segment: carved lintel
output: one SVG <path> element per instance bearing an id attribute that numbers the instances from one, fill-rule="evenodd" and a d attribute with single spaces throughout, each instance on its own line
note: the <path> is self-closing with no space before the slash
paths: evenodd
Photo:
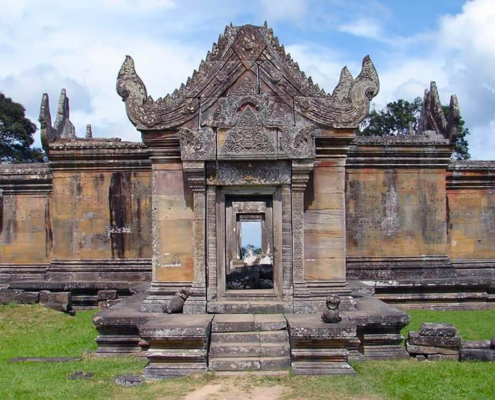
<path id="1" fill-rule="evenodd" d="M 282 185 L 291 183 L 291 167 L 289 162 L 285 161 L 261 161 L 237 162 L 219 161 L 217 164 L 209 163 L 207 167 L 207 185 L 227 186 L 236 185 Z"/>
<path id="2" fill-rule="evenodd" d="M 193 130 L 185 128 L 182 128 L 179 132 L 180 140 L 181 156 L 182 160 L 216 160 L 216 135 L 212 128 L 205 128 Z"/>

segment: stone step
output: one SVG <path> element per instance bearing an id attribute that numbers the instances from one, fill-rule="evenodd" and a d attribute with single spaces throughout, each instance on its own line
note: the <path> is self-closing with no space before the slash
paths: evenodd
<path id="1" fill-rule="evenodd" d="M 212 325 L 212 332 L 214 333 L 221 332 L 219 333 L 264 331 L 272 331 L 285 330 L 287 327 L 287 323 L 285 317 L 281 314 L 221 314 L 219 315 L 215 315 Z"/>
<path id="2" fill-rule="evenodd" d="M 289 343 L 289 336 L 288 331 L 284 330 L 279 330 L 281 331 L 263 331 L 259 332 L 259 337 L 261 342 L 264 343 L 269 343 L 271 342 L 276 343 L 280 343 L 284 342 Z"/>
<path id="3" fill-rule="evenodd" d="M 257 371 L 261 369 L 261 365 L 258 357 L 244 358 L 224 358 L 212 357 L 209 361 L 209 370 L 212 371 Z"/>
<path id="4" fill-rule="evenodd" d="M 256 331 L 250 332 L 217 332 L 211 334 L 211 343 L 254 343 L 252 342 L 258 343 L 260 340 L 260 332 Z"/>
<path id="5" fill-rule="evenodd" d="M 289 368 L 290 364 L 290 357 L 256 357 L 234 358 L 212 357 L 209 361 L 209 370 L 214 371 L 275 371 Z"/>
<path id="6" fill-rule="evenodd" d="M 258 313 L 279 313 L 290 312 L 290 308 L 287 303 L 272 301 L 263 301 L 244 300 L 240 301 L 210 302 L 207 304 L 207 313 L 220 315 L 221 314 L 246 314 L 255 312 Z"/>
<path id="7" fill-rule="evenodd" d="M 260 357 L 290 357 L 290 343 L 262 343 L 260 346 Z"/>
<path id="8" fill-rule="evenodd" d="M 290 354 L 290 347 L 289 343 L 252 343 L 211 343 L 209 357 L 232 358 L 240 357 L 244 358 L 261 356 L 259 357 L 288 357 Z"/>
<path id="9" fill-rule="evenodd" d="M 288 370 L 284 370 L 264 371 L 258 370 L 260 371 L 218 371 L 214 374 L 217 376 L 224 376 L 228 377 L 235 376 L 247 376 L 251 375 L 256 376 L 263 376 L 274 377 L 285 376 L 289 375 L 289 371 Z"/>
<path id="10" fill-rule="evenodd" d="M 289 339 L 288 331 L 284 330 L 278 331 L 262 331 L 240 332 L 218 332 L 212 333 L 211 338 L 211 343 L 232 343 L 271 342 L 278 343 L 286 341 L 287 343 Z"/>
<path id="11" fill-rule="evenodd" d="M 242 358 L 259 357 L 261 354 L 261 347 L 259 342 L 253 342 L 249 343 L 211 343 L 209 357 L 231 358 L 236 358 L 240 357 Z"/>

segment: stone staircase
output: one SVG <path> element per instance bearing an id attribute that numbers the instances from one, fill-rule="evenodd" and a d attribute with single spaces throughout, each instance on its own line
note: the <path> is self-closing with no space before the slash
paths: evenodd
<path id="1" fill-rule="evenodd" d="M 209 370 L 221 373 L 232 373 L 244 371 L 251 371 L 261 373 L 271 374 L 277 371 L 286 371 L 290 366 L 290 345 L 286 318 L 281 314 L 216 314 L 213 320 L 208 365 Z"/>

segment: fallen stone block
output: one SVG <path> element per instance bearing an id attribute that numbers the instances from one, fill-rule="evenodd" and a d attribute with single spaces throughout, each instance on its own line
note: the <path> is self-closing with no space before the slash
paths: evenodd
<path id="1" fill-rule="evenodd" d="M 94 373 L 90 372 L 86 373 L 82 371 L 76 371 L 76 372 L 70 375 L 70 379 L 73 380 L 77 380 L 81 379 L 86 380 L 92 379 L 94 375 Z"/>
<path id="2" fill-rule="evenodd" d="M 119 386 L 122 386 L 129 387 L 142 385 L 144 383 L 144 379 L 142 377 L 134 375 L 127 375 L 123 376 L 119 376 L 115 378 L 115 384 Z"/>
<path id="3" fill-rule="evenodd" d="M 491 339 L 490 344 L 491 348 L 494 349 L 495 349 L 495 336 Z"/>
<path id="4" fill-rule="evenodd" d="M 10 303 L 21 304 L 33 304 L 38 303 L 39 299 L 39 292 L 27 292 L 23 290 L 19 289 L 0 289 L 0 304 L 6 304 Z"/>
<path id="5" fill-rule="evenodd" d="M 453 324 L 439 323 L 423 323 L 418 333 L 422 336 L 431 336 L 452 337 L 456 337 L 456 329 Z"/>
<path id="6" fill-rule="evenodd" d="M 71 300 L 71 292 L 57 292 L 41 291 L 40 294 L 39 302 L 45 306 L 45 307 L 53 309 L 57 311 L 68 312 L 72 311 Z"/>
<path id="7" fill-rule="evenodd" d="M 462 349 L 479 349 L 488 350 L 492 347 L 490 341 L 462 341 Z"/>
<path id="8" fill-rule="evenodd" d="M 456 355 L 459 353 L 459 349 L 445 348 L 441 347 L 427 346 L 413 345 L 407 342 L 406 346 L 407 350 L 410 354 L 424 354 L 428 355 L 433 354 Z"/>
<path id="9" fill-rule="evenodd" d="M 460 336 L 449 337 L 439 336 L 422 336 L 417 332 L 409 332 L 407 341 L 412 345 L 430 346 L 437 347 L 454 347 L 459 348 L 461 345 L 461 340 Z"/>
<path id="10" fill-rule="evenodd" d="M 460 361 L 485 361 L 490 362 L 494 361 L 494 353 L 492 350 L 476 349 L 462 349 L 460 353 Z"/>

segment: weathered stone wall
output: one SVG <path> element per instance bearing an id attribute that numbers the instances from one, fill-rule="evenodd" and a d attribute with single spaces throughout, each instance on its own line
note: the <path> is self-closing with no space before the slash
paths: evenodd
<path id="1" fill-rule="evenodd" d="M 348 256 L 390 257 L 446 254 L 446 234 L 445 171 L 438 169 L 413 168 L 407 169 L 383 169 L 362 168 L 348 170 L 346 182 L 347 232 Z"/>
<path id="2" fill-rule="evenodd" d="M 55 171 L 53 175 L 53 198 L 52 215 L 54 238 L 54 259 L 61 259 L 136 258 L 151 258 L 151 171 L 134 172 L 128 171 L 95 171 L 75 172 Z"/>
<path id="3" fill-rule="evenodd" d="M 46 164 L 17 164 L 0 166 L 0 282 L 6 282 L 15 279 L 25 279 L 42 275 L 51 259 L 52 246 L 53 242 L 50 215 L 50 204 L 49 193 L 51 189 L 51 174 Z"/>
<path id="4" fill-rule="evenodd" d="M 446 169 L 449 162 L 451 149 L 447 140 L 437 135 L 412 135 L 414 136 L 385 138 L 367 137 L 359 137 L 355 139 L 350 150 L 346 166 L 346 214 L 347 236 L 347 278 L 377 281 L 394 281 L 452 277 L 453 270 L 447 256 L 447 246 Z"/>
<path id="5" fill-rule="evenodd" d="M 495 268 L 495 163 L 479 161 L 459 161 L 451 163 L 447 176 L 448 233 L 448 253 L 459 275 L 484 275 L 493 277 Z"/>

